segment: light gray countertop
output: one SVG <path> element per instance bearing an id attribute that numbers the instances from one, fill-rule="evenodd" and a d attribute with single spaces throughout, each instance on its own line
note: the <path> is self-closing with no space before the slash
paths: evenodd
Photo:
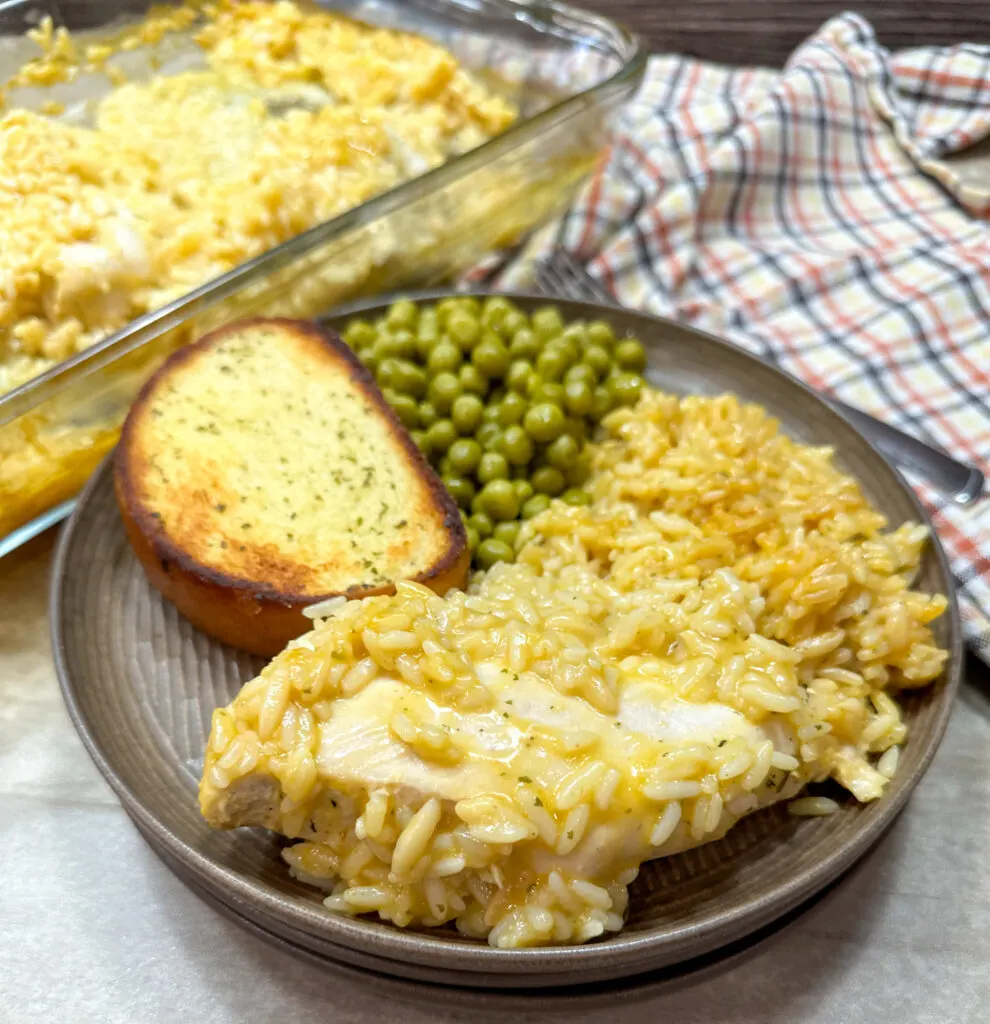
<path id="1" fill-rule="evenodd" d="M 679 980 L 609 990 L 583 999 L 533 1001 L 448 992 L 311 966 L 270 947 L 222 917 L 185 888 L 146 846 L 89 759 L 62 706 L 49 651 L 46 600 L 52 536 L 45 536 L 0 563 L 0 992 L 0 1023 L 9 1024 L 55 1020 L 76 1024 L 323 1022 L 367 1024 L 371 1022 L 602 1021 L 758 1024 L 969 1024 L 990 1021 L 990 687 L 987 670 L 973 663 L 937 759 L 892 831 L 853 873 L 799 918 L 739 957 Z"/>

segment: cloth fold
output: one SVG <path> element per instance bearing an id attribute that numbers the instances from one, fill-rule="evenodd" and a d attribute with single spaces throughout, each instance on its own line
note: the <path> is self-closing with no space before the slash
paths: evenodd
<path id="1" fill-rule="evenodd" d="M 847 13 L 831 20 L 794 52 L 783 71 L 726 68 L 671 56 L 653 57 L 642 89 L 622 113 L 613 147 L 570 211 L 535 234 L 522 250 L 479 267 L 476 273 L 505 288 L 528 285 L 533 260 L 560 245 L 579 256 L 622 304 L 686 321 L 759 354 L 812 385 L 981 467 L 990 476 L 990 149 L 983 160 L 956 155 L 990 135 L 990 47 L 971 45 L 887 53 L 863 18 Z M 974 651 L 990 663 L 990 495 L 965 510 L 938 496 L 917 476 L 908 477 L 932 515 L 958 585 L 967 639 Z"/>

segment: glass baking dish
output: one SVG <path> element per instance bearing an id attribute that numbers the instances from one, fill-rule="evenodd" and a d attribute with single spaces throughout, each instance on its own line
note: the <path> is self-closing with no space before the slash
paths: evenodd
<path id="1" fill-rule="evenodd" d="M 438 41 L 490 86 L 511 96 L 521 115 L 511 127 L 485 144 L 321 224 L 145 316 L 0 398 L 0 555 L 63 514 L 97 464 L 115 443 L 121 422 L 141 385 L 170 352 L 208 330 L 241 315 L 315 316 L 343 300 L 397 288 L 430 286 L 455 275 L 492 250 L 515 243 L 528 231 L 565 207 L 608 143 L 613 113 L 636 88 L 645 68 L 645 52 L 638 38 L 606 19 L 551 0 L 529 3 L 506 0 L 321 0 L 318 5 L 376 25 L 414 32 Z M 0 5 L 0 79 L 7 81 L 37 50 L 23 35 L 46 15 L 75 33 L 108 34 L 147 10 L 142 2 L 15 0 Z M 50 99 L 69 104 L 100 90 L 90 74 L 70 83 L 12 92 L 8 105 L 36 108 Z M 148 51 L 126 54 L 129 77 L 163 66 L 171 54 Z M 158 45 L 176 47 L 173 36 Z"/>

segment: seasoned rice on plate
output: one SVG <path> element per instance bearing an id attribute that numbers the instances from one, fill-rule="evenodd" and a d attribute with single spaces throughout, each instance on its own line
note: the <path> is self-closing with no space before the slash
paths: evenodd
<path id="1" fill-rule="evenodd" d="M 830 450 L 799 445 L 782 435 L 764 410 L 729 397 L 681 399 L 647 390 L 636 407 L 616 410 L 604 420 L 606 437 L 594 446 L 591 506 L 553 505 L 523 528 L 517 560 L 478 575 L 469 590 L 440 598 L 416 584 L 399 584 L 396 595 L 328 605 L 310 633 L 296 641 L 214 716 L 200 793 L 202 813 L 216 826 L 261 825 L 298 841 L 283 853 L 294 874 L 327 890 L 326 906 L 344 913 L 374 913 L 401 926 L 447 924 L 499 947 L 582 942 L 621 928 L 629 886 L 642 862 L 716 839 L 748 812 L 801 794 L 807 784 L 832 777 L 862 802 L 879 798 L 908 736 L 896 699 L 898 689 L 925 685 L 938 676 L 948 655 L 936 646 L 928 624 L 943 612 L 947 600 L 910 589 L 926 540 L 926 528 L 910 523 L 890 532 L 852 479 L 832 465 Z M 830 813 L 839 805 L 821 796 L 802 796 L 790 805 L 798 815 Z"/>

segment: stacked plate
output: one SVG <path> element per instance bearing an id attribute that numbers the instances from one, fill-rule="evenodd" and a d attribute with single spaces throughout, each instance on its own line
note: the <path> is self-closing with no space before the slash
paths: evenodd
<path id="1" fill-rule="evenodd" d="M 408 978 L 461 986 L 529 988 L 596 982 L 683 964 L 743 939 L 793 910 L 842 874 L 886 831 L 924 772 L 944 731 L 963 663 L 960 630 L 946 559 L 937 543 L 928 550 L 917 583 L 921 589 L 948 595 L 950 611 L 935 623 L 937 642 L 952 653 L 948 669 L 937 684 L 902 697 L 911 732 L 896 776 L 879 802 L 865 806 L 850 800 L 830 818 L 794 819 L 779 805 L 743 820 L 720 841 L 645 866 L 632 888 L 628 922 L 621 934 L 579 947 L 498 950 L 448 931 L 405 931 L 374 920 L 345 918 L 326 911 L 316 891 L 291 879 L 280 856 L 279 840 L 262 831 L 216 832 L 199 815 L 196 791 L 212 710 L 228 702 L 262 664 L 200 635 L 149 585 L 131 552 L 115 505 L 110 468 L 106 463 L 91 481 L 62 534 L 54 568 L 51 617 L 57 671 L 73 721 L 91 755 L 150 844 L 191 886 L 247 928 L 317 961 L 342 963 Z M 796 441 L 834 445 L 839 465 L 860 480 L 866 495 L 894 526 L 906 520 L 927 521 L 924 511 L 899 476 L 850 424 L 803 385 L 715 338 L 659 319 L 579 302 L 558 301 L 564 318 L 604 319 L 643 340 L 650 356 L 649 378 L 667 391 L 708 395 L 731 391 L 768 409 Z M 527 311 L 542 300 L 513 297 Z"/>

